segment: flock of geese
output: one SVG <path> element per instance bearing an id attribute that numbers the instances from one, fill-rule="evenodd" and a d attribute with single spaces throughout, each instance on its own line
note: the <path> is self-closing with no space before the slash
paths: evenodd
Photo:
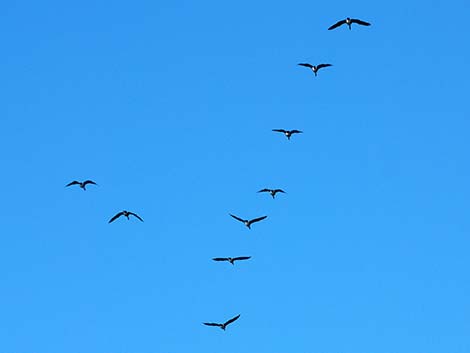
<path id="1" fill-rule="evenodd" d="M 351 31 L 351 24 L 357 24 L 363 26 L 370 26 L 370 23 L 357 19 L 349 18 L 338 21 L 327 29 L 332 30 L 346 24 Z M 252 219 L 244 219 L 232 214 L 228 214 L 234 219 L 244 224 L 250 230 L 252 225 L 267 218 L 267 216 L 263 216 Z M 252 256 L 241 256 L 237 257 L 217 257 L 212 259 L 213 261 L 220 262 L 228 262 L 233 265 L 237 261 L 249 260 Z M 122 216 L 126 217 L 129 221 L 131 215 L 132 216 L 143 222 L 143 220 L 137 213 L 124 210 L 114 215 L 107 223 L 111 223 Z M 240 314 L 222 323 L 206 322 L 203 323 L 204 325 L 218 327 L 225 331 L 227 326 L 240 318 Z M 320 69 L 332 66 L 332 64 L 324 63 L 316 65 L 313 65 L 309 63 L 300 63 L 297 65 L 309 68 L 317 77 L 317 73 Z M 66 185 L 66 187 L 77 185 L 86 192 L 86 185 L 99 185 L 91 180 L 86 180 L 82 182 L 75 180 Z M 294 129 L 294 130 L 274 129 L 271 131 L 283 133 L 289 141 L 292 135 L 302 133 L 302 131 Z M 285 193 L 285 191 L 281 189 L 271 189 L 265 188 L 258 191 L 258 193 L 269 193 L 274 200 L 277 193 Z"/>

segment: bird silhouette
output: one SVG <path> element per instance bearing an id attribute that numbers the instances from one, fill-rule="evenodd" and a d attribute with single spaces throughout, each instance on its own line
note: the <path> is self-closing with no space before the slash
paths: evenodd
<path id="1" fill-rule="evenodd" d="M 303 133 L 302 131 L 298 130 L 290 130 L 278 129 L 274 129 L 271 131 L 284 133 L 288 140 L 290 140 L 290 137 L 294 134 Z"/>
<path id="2" fill-rule="evenodd" d="M 86 191 L 86 185 L 90 184 L 97 185 L 94 181 L 90 180 L 86 180 L 82 182 L 80 182 L 75 180 L 64 186 L 67 187 L 74 185 L 77 185 L 85 191 Z"/>
<path id="3" fill-rule="evenodd" d="M 118 213 L 110 219 L 108 223 L 110 223 L 117 219 L 118 218 L 122 216 L 125 216 L 129 221 L 129 216 L 133 216 L 137 218 L 138 219 L 143 222 L 143 219 L 138 215 L 132 212 L 130 212 L 125 210 Z"/>
<path id="4" fill-rule="evenodd" d="M 249 220 L 246 220 L 238 217 L 234 215 L 230 214 L 230 216 L 239 221 L 243 223 L 250 229 L 251 229 L 251 225 L 256 222 L 258 222 L 268 217 L 266 216 L 264 216 L 257 218 Z"/>
<path id="5" fill-rule="evenodd" d="M 316 76 L 319 69 L 332 66 L 332 64 L 324 64 L 312 65 L 308 63 L 300 63 L 297 65 L 302 66 L 303 66 L 311 69 L 315 75 Z"/>
<path id="6" fill-rule="evenodd" d="M 219 258 L 214 258 L 211 260 L 218 261 L 227 261 L 231 263 L 233 266 L 235 261 L 243 260 L 247 260 L 251 258 L 251 256 L 240 256 L 242 257 L 237 257 L 231 258 L 233 257 Z"/>
<path id="7" fill-rule="evenodd" d="M 230 324 L 237 320 L 240 316 L 241 315 L 238 315 L 230 319 L 224 323 L 203 323 L 204 325 L 211 326 L 215 326 L 219 327 L 223 330 L 225 331 L 226 327 Z"/>
<path id="8" fill-rule="evenodd" d="M 361 25 L 366 26 L 370 26 L 371 24 L 367 22 L 357 19 L 352 19 L 348 17 L 346 19 L 339 21 L 328 28 L 328 30 L 332 30 L 346 23 L 351 31 L 351 24 L 355 23 Z"/>
<path id="9" fill-rule="evenodd" d="M 269 189 L 266 188 L 259 190 L 258 193 L 266 192 L 270 193 L 270 194 L 274 200 L 276 193 L 281 192 L 279 193 L 284 193 L 286 192 L 281 189 Z"/>

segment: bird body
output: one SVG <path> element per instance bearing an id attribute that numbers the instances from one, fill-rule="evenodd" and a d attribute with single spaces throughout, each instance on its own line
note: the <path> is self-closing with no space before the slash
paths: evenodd
<path id="1" fill-rule="evenodd" d="M 239 314 L 231 319 L 223 323 L 203 323 L 204 325 L 211 326 L 215 326 L 219 327 L 223 330 L 225 331 L 226 327 L 231 323 L 237 320 L 240 316 Z"/>
<path id="2" fill-rule="evenodd" d="M 129 221 L 131 215 L 135 217 L 141 221 L 143 222 L 143 219 L 138 215 L 132 212 L 130 212 L 125 210 L 118 213 L 110 219 L 108 223 L 110 223 L 117 219 L 118 218 L 122 216 L 125 216 Z"/>
<path id="3" fill-rule="evenodd" d="M 233 257 L 221 258 L 214 258 L 211 260 L 218 261 L 227 261 L 233 265 L 235 261 L 243 260 L 247 260 L 251 258 L 251 256 L 240 256 L 242 257 L 237 257 L 231 258 Z"/>
<path id="4" fill-rule="evenodd" d="M 264 188 L 266 189 L 262 189 L 258 191 L 258 193 L 265 192 L 271 193 L 270 194 L 274 200 L 276 193 L 281 192 L 279 193 L 284 193 L 286 192 L 281 189 L 270 189 Z"/>
<path id="5" fill-rule="evenodd" d="M 303 133 L 303 131 L 297 130 L 292 130 L 276 129 L 271 130 L 275 132 L 280 132 L 284 134 L 286 136 L 289 141 L 290 139 L 290 137 L 294 134 Z"/>
<path id="6" fill-rule="evenodd" d="M 239 221 L 243 223 L 250 229 L 251 229 L 251 225 L 256 222 L 258 222 L 268 217 L 266 216 L 264 216 L 249 220 L 243 219 L 231 214 L 230 215 L 230 216 Z"/>
<path id="7" fill-rule="evenodd" d="M 90 180 L 86 180 L 82 182 L 80 182 L 75 180 L 64 186 L 67 187 L 74 185 L 77 185 L 85 191 L 86 191 L 86 185 L 89 184 L 97 185 L 94 181 Z"/>
<path id="8" fill-rule="evenodd" d="M 347 24 L 349 28 L 350 31 L 351 29 L 351 25 L 354 23 L 365 26 L 370 26 L 371 24 L 367 22 L 358 19 L 354 19 L 347 17 L 346 19 L 342 20 L 339 21 L 328 28 L 328 30 L 332 30 L 344 24 Z"/>
<path id="9" fill-rule="evenodd" d="M 300 63 L 297 65 L 301 66 L 305 66 L 304 67 L 310 68 L 315 75 L 316 76 L 319 69 L 332 66 L 332 64 L 324 64 L 312 65 L 309 63 Z"/>

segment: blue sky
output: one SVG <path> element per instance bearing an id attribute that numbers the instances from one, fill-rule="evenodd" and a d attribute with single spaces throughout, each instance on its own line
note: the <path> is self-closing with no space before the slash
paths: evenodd
<path id="1" fill-rule="evenodd" d="M 0 239 L 0 352 L 23 353 L 271 352 L 364 353 L 466 353 L 470 352 L 469 217 L 469 90 L 468 3 L 463 1 L 333 2 L 256 2 L 84 1 L 72 3 L 46 0 L 41 2 L 18 1 L 2 4 L 0 74 L 2 78 L 0 147 L 2 151 L 2 235 Z M 331 24 L 347 16 L 368 20 L 373 26 L 326 30 Z M 146 222 L 122 219 L 108 225 L 108 219 L 123 208 L 140 214 Z M 205 321 L 222 321 L 241 313 L 241 318 L 225 331 L 201 325 Z M 253 259 L 234 265 L 212 262 L 211 257 L 250 255 Z M 229 212 L 247 218 L 269 215 L 250 230 L 230 217 Z M 100 185 L 83 190 L 63 187 L 70 181 L 91 178 Z M 298 62 L 332 63 L 316 77 Z M 281 187 L 288 193 L 275 199 L 255 192 L 263 187 Z M 271 128 L 304 130 L 289 141 Z"/>

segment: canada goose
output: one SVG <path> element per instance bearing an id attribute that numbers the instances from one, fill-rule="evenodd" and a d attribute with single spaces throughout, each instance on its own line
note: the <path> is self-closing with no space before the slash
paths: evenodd
<path id="1" fill-rule="evenodd" d="M 251 225 L 256 222 L 258 222 L 268 217 L 266 216 L 264 216 L 257 218 L 249 220 L 245 220 L 234 215 L 230 214 L 230 216 L 239 221 L 243 223 L 250 229 L 251 229 Z"/>
<path id="2" fill-rule="evenodd" d="M 125 216 L 129 221 L 129 216 L 131 215 L 135 217 L 141 221 L 143 222 L 143 219 L 135 213 L 124 210 L 124 211 L 118 213 L 110 219 L 108 223 L 110 223 L 112 222 L 118 218 L 122 216 Z"/>
<path id="3" fill-rule="evenodd" d="M 258 193 L 265 192 L 269 192 L 274 200 L 276 193 L 281 192 L 279 193 L 284 193 L 286 192 L 281 189 L 270 189 L 264 188 L 266 189 L 259 190 Z"/>
<path id="4" fill-rule="evenodd" d="M 332 64 L 324 64 L 312 65 L 308 63 L 300 63 L 297 65 L 302 66 L 303 66 L 311 69 L 315 75 L 316 76 L 319 69 L 332 66 Z"/>
<path id="5" fill-rule="evenodd" d="M 271 131 L 284 133 L 288 140 L 290 140 L 291 135 L 298 133 L 303 133 L 302 131 L 298 130 L 290 130 L 278 129 L 274 129 Z"/>
<path id="6" fill-rule="evenodd" d="M 328 28 L 328 30 L 332 30 L 346 23 L 351 31 L 351 24 L 354 23 L 365 26 L 370 26 L 371 24 L 367 22 L 357 19 L 352 19 L 348 17 L 344 20 L 339 21 Z"/>
<path id="7" fill-rule="evenodd" d="M 237 320 L 240 316 L 241 315 L 238 315 L 236 316 L 222 324 L 218 323 L 203 323 L 204 325 L 211 326 L 215 326 L 219 327 L 223 330 L 225 331 L 226 327 L 231 323 Z"/>
<path id="8" fill-rule="evenodd" d="M 227 261 L 231 263 L 233 266 L 235 261 L 243 260 L 247 260 L 251 258 L 251 256 L 244 256 L 240 257 L 236 257 L 232 258 L 233 257 L 221 258 L 214 258 L 211 260 L 218 261 Z"/>
<path id="9" fill-rule="evenodd" d="M 68 187 L 72 185 L 77 185 L 85 191 L 86 191 L 86 185 L 89 184 L 97 185 L 94 181 L 90 180 L 87 180 L 83 182 L 80 182 L 75 180 L 64 186 L 67 187 Z"/>

